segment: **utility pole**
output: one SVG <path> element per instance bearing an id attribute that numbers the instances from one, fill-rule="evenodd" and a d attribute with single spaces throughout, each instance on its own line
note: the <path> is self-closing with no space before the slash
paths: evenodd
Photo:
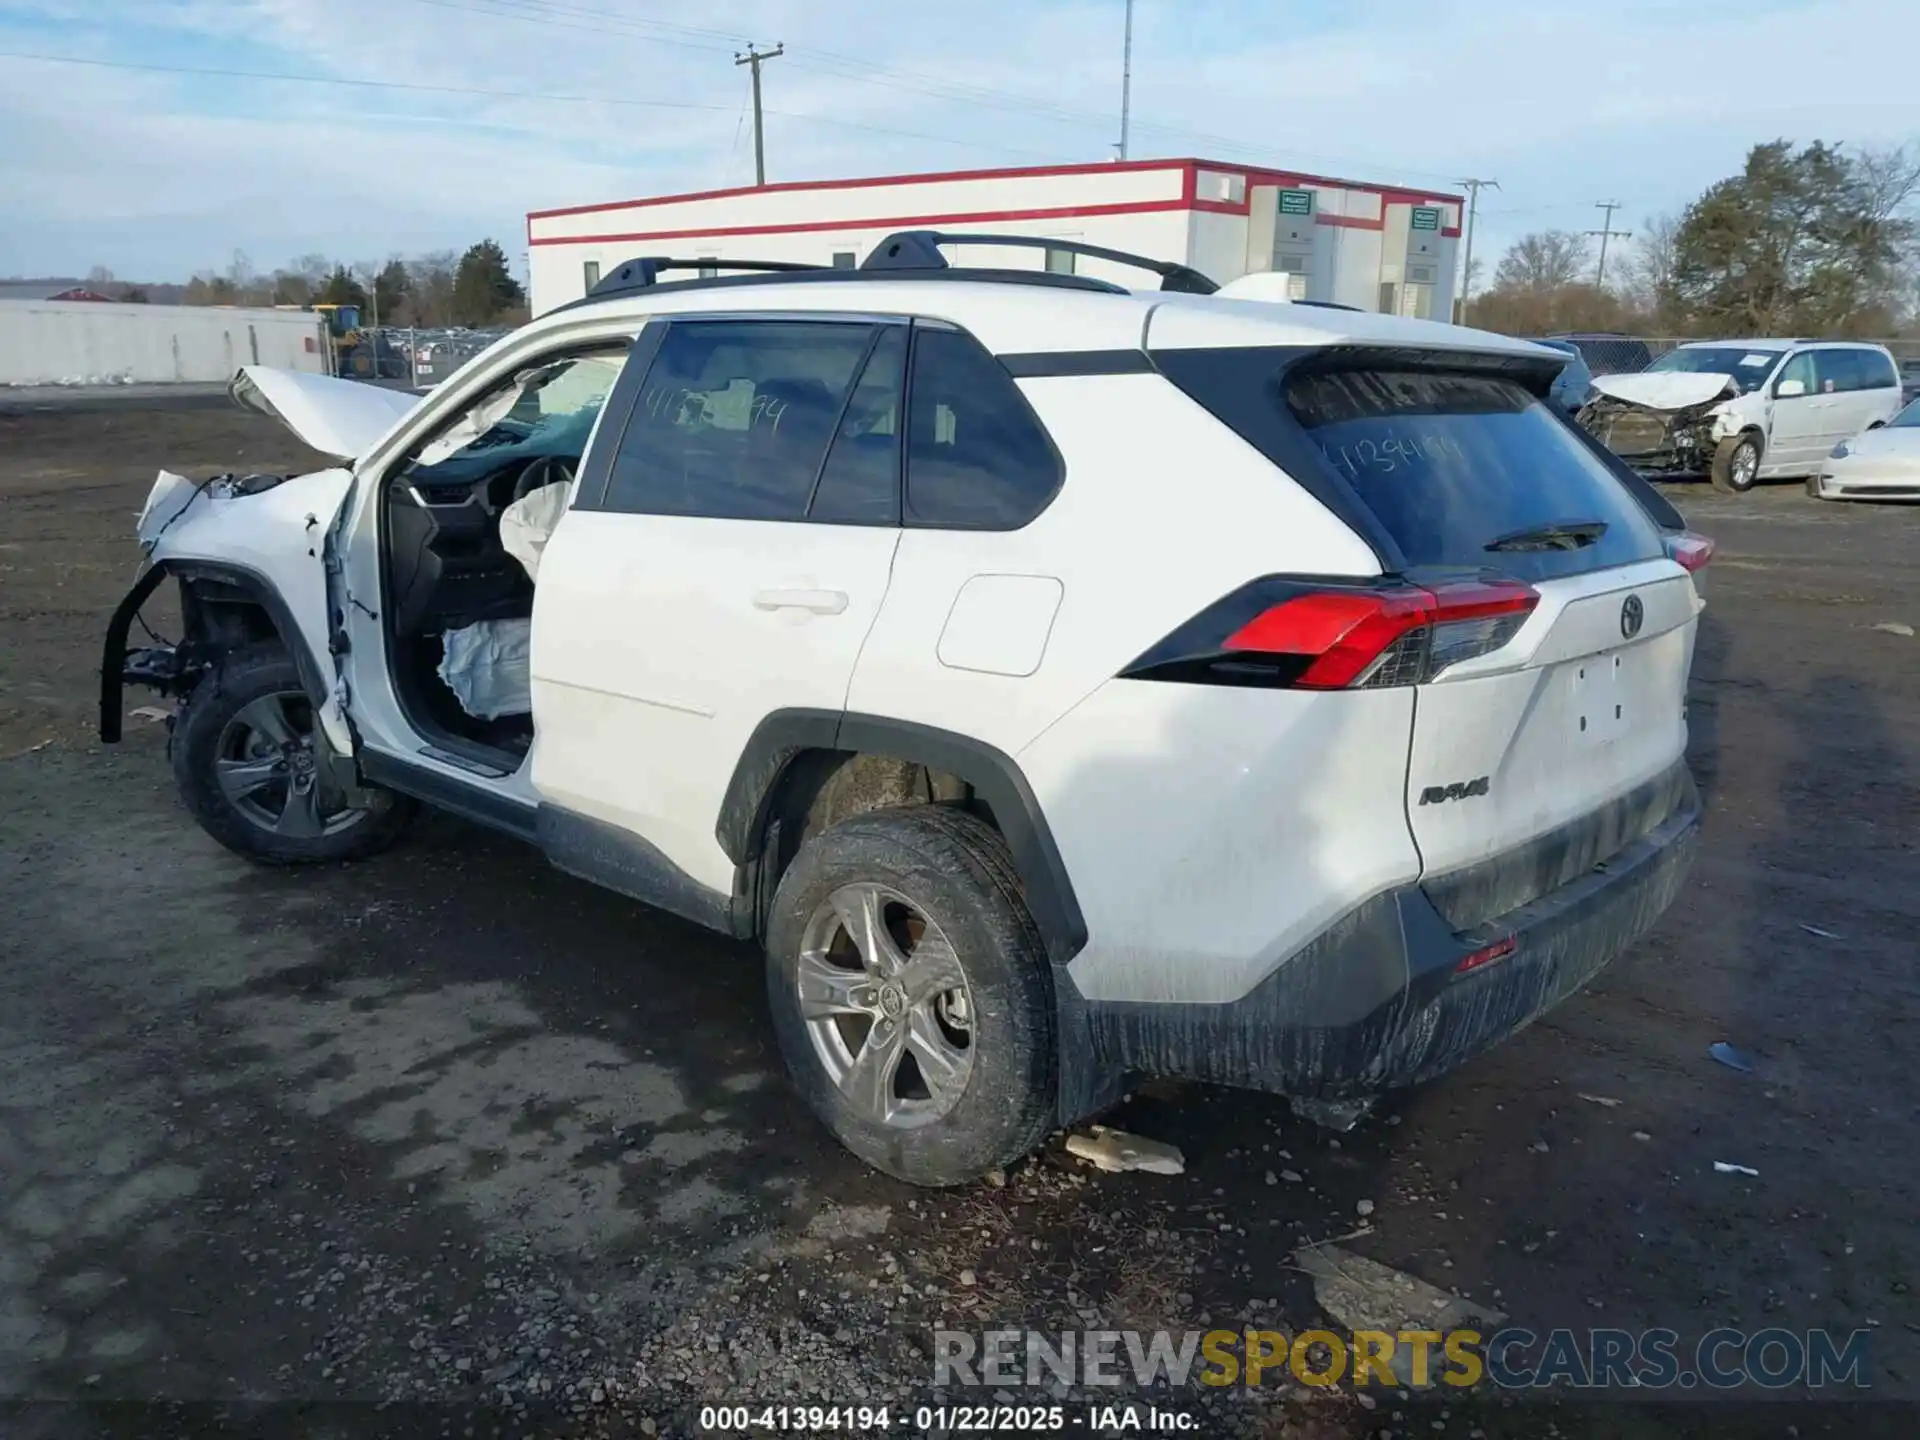
<path id="1" fill-rule="evenodd" d="M 1125 0 L 1122 91 L 1118 158 L 1123 161 L 1128 158 L 1129 148 L 1131 59 L 1134 5 L 1134 0 Z"/>
<path id="2" fill-rule="evenodd" d="M 1600 238 L 1600 243 L 1596 279 L 1596 288 L 1603 288 L 1608 245 L 1610 238 L 1631 238 L 1631 231 L 1612 231 L 1611 218 L 1613 212 L 1623 207 L 1622 202 L 1595 202 L 1595 207 L 1604 211 L 1603 228 L 1583 233 L 1588 236 Z"/>
<path id="3" fill-rule="evenodd" d="M 756 186 L 766 185 L 764 157 L 764 140 L 761 73 L 762 62 L 784 55 L 783 41 L 769 51 L 761 52 L 751 45 L 746 53 L 736 55 L 735 65 L 749 65 L 751 69 Z"/>
<path id="4" fill-rule="evenodd" d="M 1455 182 L 1468 191 L 1469 198 L 1464 237 L 1464 251 L 1459 302 L 1459 324 L 1467 323 L 1467 306 L 1473 277 L 1471 267 L 1478 194 L 1482 188 L 1500 189 L 1498 181 L 1493 179 L 1466 178 Z"/>

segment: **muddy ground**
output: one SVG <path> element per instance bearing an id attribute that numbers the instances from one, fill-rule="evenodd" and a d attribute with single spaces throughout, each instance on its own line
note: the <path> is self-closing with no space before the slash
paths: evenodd
<path id="1" fill-rule="evenodd" d="M 752 952 L 548 870 L 537 852 L 447 819 L 429 819 L 393 854 L 359 867 L 284 875 L 250 867 L 207 840 L 173 798 L 162 724 L 136 721 L 118 748 L 93 738 L 99 633 L 135 570 L 132 518 L 159 463 L 194 474 L 316 464 L 270 423 L 203 396 L 0 407 L 0 1427 L 21 1434 L 700 1433 L 700 1402 L 893 1404 L 897 1431 L 930 1378 L 930 1326 L 1305 1327 L 1328 1323 L 1291 1252 L 1328 1236 L 1530 1327 L 1870 1329 L 1869 1389 L 1707 1398 L 1701 1393 L 1416 1397 L 1282 1386 L 1160 1396 L 1205 1435 L 1912 1434 L 1919 1423 L 1920 1125 L 1913 1075 L 1920 1048 L 1920 640 L 1874 626 L 1920 623 L 1920 510 L 1821 506 L 1792 486 L 1732 499 L 1682 486 L 1675 499 L 1719 544 L 1693 694 L 1694 764 L 1710 803 L 1703 854 L 1690 889 L 1652 936 L 1531 1031 L 1338 1138 L 1298 1122 L 1273 1098 L 1179 1085 L 1135 1097 L 1114 1122 L 1182 1147 L 1185 1176 L 1100 1175 L 1051 1148 L 997 1185 L 919 1193 L 865 1169 L 825 1137 L 784 1084 Z M 1708 1059 L 1722 1039 L 1756 1057 L 1752 1075 Z"/>

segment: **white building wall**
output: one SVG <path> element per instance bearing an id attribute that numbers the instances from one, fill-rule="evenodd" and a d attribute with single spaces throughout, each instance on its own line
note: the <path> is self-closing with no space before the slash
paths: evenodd
<path id="1" fill-rule="evenodd" d="M 1224 284 L 1249 272 L 1252 268 L 1265 269 L 1265 265 L 1251 266 L 1248 217 L 1202 210 L 1187 212 L 1190 236 L 1185 262 L 1218 283 Z"/>
<path id="2" fill-rule="evenodd" d="M 1224 283 L 1250 271 L 1273 269 L 1275 207 L 1280 188 L 1311 189 L 1317 222 L 1306 297 L 1376 310 L 1383 300 L 1382 281 L 1393 281 L 1396 308 L 1401 308 L 1411 192 L 1195 161 L 1171 160 L 1038 173 L 985 172 L 824 185 L 781 186 L 536 213 L 529 217 L 531 299 L 536 315 L 583 295 L 591 273 L 605 276 L 625 261 L 650 256 L 858 264 L 884 236 L 902 229 L 974 230 L 1077 241 L 1185 263 Z M 1429 313 L 1444 317 L 1451 306 L 1457 204 L 1439 199 L 1442 229 L 1427 236 L 1439 246 Z M 1043 251 L 957 246 L 948 255 L 953 264 L 1038 269 L 1047 264 Z M 1074 271 L 1133 287 L 1152 282 L 1130 268 L 1076 256 Z"/>
<path id="3" fill-rule="evenodd" d="M 0 301 L 0 384 L 151 382 L 220 382 L 230 379 L 241 366 L 254 364 L 315 373 L 325 372 L 327 355 L 323 317 L 311 313 L 271 310 L 68 301 Z"/>

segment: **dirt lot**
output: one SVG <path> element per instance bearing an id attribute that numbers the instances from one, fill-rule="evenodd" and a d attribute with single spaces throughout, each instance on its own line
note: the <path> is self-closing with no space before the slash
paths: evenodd
<path id="1" fill-rule="evenodd" d="M 1778 486 L 1735 501 L 1683 486 L 1675 498 L 1719 544 L 1692 701 L 1694 761 L 1711 808 L 1694 883 L 1658 930 L 1582 995 L 1506 1046 L 1337 1139 L 1294 1120 L 1278 1099 L 1162 1086 L 1126 1104 L 1115 1122 L 1183 1147 L 1185 1176 L 1099 1175 L 1052 1148 L 996 1185 L 931 1195 L 870 1173 L 824 1137 L 780 1077 L 752 952 L 551 872 L 535 851 L 441 818 L 371 865 L 289 875 L 253 869 L 205 839 L 173 799 L 162 724 L 135 722 L 117 749 L 92 738 L 99 633 L 135 569 L 132 518 L 159 463 L 191 473 L 313 465 L 273 424 L 206 399 L 122 398 L 0 412 L 0 1427 L 22 1435 L 334 1433 L 697 1433 L 700 1401 L 901 1403 L 926 1391 L 931 1327 L 1307 1327 L 1327 1323 L 1291 1254 L 1300 1243 L 1362 1231 L 1347 1246 L 1530 1327 L 1871 1329 L 1869 1391 L 1787 1392 L 1751 1407 L 1691 1390 L 1649 1399 L 1355 1396 L 1294 1386 L 1160 1397 L 1210 1435 L 1910 1434 L 1919 1423 L 1920 1121 L 1912 1078 L 1920 1013 L 1920 640 L 1873 627 L 1920 620 L 1920 509 L 1825 507 Z M 1721 1039 L 1757 1057 L 1750 1075 L 1707 1058 Z"/>

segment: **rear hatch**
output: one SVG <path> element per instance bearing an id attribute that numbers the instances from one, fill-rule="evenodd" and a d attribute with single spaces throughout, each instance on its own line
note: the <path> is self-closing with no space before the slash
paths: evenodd
<path id="1" fill-rule="evenodd" d="M 1416 697 L 1404 804 L 1429 894 L 1456 929 L 1470 930 L 1588 871 L 1663 821 L 1687 797 L 1685 696 L 1699 600 L 1687 567 L 1699 558 L 1653 519 L 1678 519 L 1657 497 L 1647 500 L 1534 391 L 1546 377 L 1522 358 L 1336 346 L 1309 354 L 1263 349 L 1155 353 L 1164 373 L 1249 439 L 1371 541 L 1383 560 L 1382 596 L 1426 592 L 1438 600 L 1348 685 L 1413 683 Z"/>

